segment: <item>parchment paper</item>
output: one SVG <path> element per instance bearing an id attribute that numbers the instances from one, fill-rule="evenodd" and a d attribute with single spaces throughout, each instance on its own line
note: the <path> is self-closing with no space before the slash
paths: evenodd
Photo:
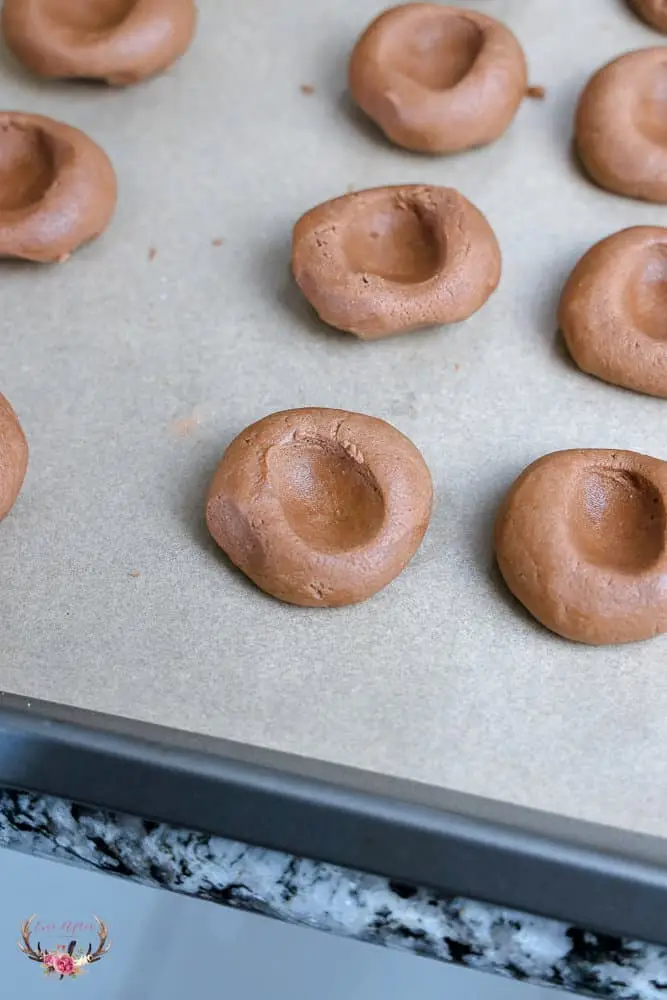
<path id="1" fill-rule="evenodd" d="M 667 209 L 606 195 L 581 176 L 571 157 L 572 116 L 577 95 L 594 69 L 620 52 L 662 41 L 616 0 L 480 0 L 475 6 L 507 21 L 527 49 L 532 83 L 547 87 L 546 101 L 526 101 L 509 133 L 491 148 L 453 158 L 424 158 L 391 147 L 353 111 L 345 95 L 345 61 L 356 36 L 380 8 L 379 0 L 200 0 L 200 33 L 189 55 L 166 76 L 128 90 L 32 80 L 2 54 L 0 69 L 4 105 L 57 116 L 86 130 L 107 149 L 119 173 L 120 207 L 109 234 L 59 267 L 1 264 L 1 389 L 16 407 L 31 443 L 31 462 L 24 493 L 0 532 L 2 578 L 0 687 L 7 691 L 302 754 L 636 830 L 663 834 L 667 827 L 667 638 L 631 647 L 591 649 L 564 642 L 535 624 L 507 594 L 492 566 L 491 525 L 498 500 L 524 466 L 542 453 L 574 446 L 630 448 L 667 459 L 667 404 L 599 383 L 574 369 L 556 337 L 555 307 L 564 280 L 581 253 L 602 236 L 634 223 L 667 224 Z M 419 556 L 393 585 L 365 605 L 329 612 L 296 609 L 266 598 L 228 565 L 207 536 L 203 520 L 204 490 L 226 445 L 246 424 L 275 409 L 313 404 L 354 409 L 388 419 L 417 442 L 433 472 L 438 506 Z M 347 189 L 402 182 L 433 182 L 457 186 L 487 214 L 503 246 L 504 274 L 500 289 L 481 312 L 464 325 L 367 344 L 319 325 L 291 282 L 288 265 L 291 225 L 304 210 Z"/>

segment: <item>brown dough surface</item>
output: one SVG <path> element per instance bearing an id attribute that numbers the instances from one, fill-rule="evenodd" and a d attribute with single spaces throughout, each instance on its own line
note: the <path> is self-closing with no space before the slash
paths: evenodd
<path id="1" fill-rule="evenodd" d="M 115 208 L 117 189 L 115 173 L 107 156 L 99 146 L 78 129 L 43 116 L 0 111 L 0 257 L 15 257 L 42 262 L 63 260 L 80 245 L 98 236 L 106 229 Z"/>
<path id="2" fill-rule="evenodd" d="M 629 6 L 649 25 L 661 32 L 667 33 L 667 4 L 662 0 L 628 0 Z"/>
<path id="3" fill-rule="evenodd" d="M 395 144 L 412 150 L 431 153 L 451 153 L 491 143 L 505 131 L 513 119 L 525 95 L 527 84 L 526 60 L 519 42 L 509 29 L 491 17 L 473 10 L 427 3 L 412 3 L 391 8 L 374 20 L 359 39 L 351 55 L 348 72 L 350 93 L 358 105 Z"/>
<path id="4" fill-rule="evenodd" d="M 664 110 L 664 94 L 667 87 L 667 60 L 665 47 L 658 47 L 631 52 L 616 59 L 599 70 L 590 80 L 582 93 L 576 113 L 575 130 L 576 143 L 581 162 L 592 179 L 601 187 L 622 195 L 660 203 L 667 202 L 667 126 Z"/>
<path id="5" fill-rule="evenodd" d="M 132 84 L 164 70 L 185 53 L 193 37 L 196 21 L 195 0 L 4 0 L 2 27 L 7 46 L 28 69 L 42 77 L 101 79 L 112 85 L 122 86 Z"/>
<path id="6" fill-rule="evenodd" d="M 470 202 L 454 189 L 417 185 L 376 188 L 348 194 L 311 209 L 294 226 L 292 245 L 292 269 L 298 285 L 325 323 L 365 339 L 373 339 L 426 326 L 451 323 L 465 319 L 481 307 L 496 288 L 500 278 L 501 258 L 497 240 L 485 216 Z"/>
<path id="7" fill-rule="evenodd" d="M 240 569 L 264 591 L 284 601 L 303 606 L 324 607 L 341 606 L 366 600 L 397 577 L 419 547 L 429 522 L 432 503 L 431 476 L 420 452 L 404 435 L 383 420 L 335 409 L 307 408 L 274 413 L 244 430 L 227 449 L 211 485 L 207 502 L 207 524 L 214 539 Z"/>
<path id="8" fill-rule="evenodd" d="M 560 451 L 543 457 L 527 468 L 512 486 L 498 514 L 495 531 L 495 547 L 499 567 L 510 590 L 543 625 L 566 638 L 589 644 L 615 644 L 647 639 L 667 630 L 667 556 L 665 546 L 667 526 L 667 463 L 631 451 L 591 450 Z"/>
<path id="9" fill-rule="evenodd" d="M 559 323 L 571 355 L 581 369 L 605 381 L 651 395 L 667 398 L 667 228 L 639 226 L 621 231 L 601 241 L 588 251 L 576 266 L 563 291 L 559 308 Z"/>
<path id="10" fill-rule="evenodd" d="M 19 495 L 26 473 L 28 461 L 28 446 L 17 417 L 7 399 L 0 393 L 0 521 L 8 514 Z"/>

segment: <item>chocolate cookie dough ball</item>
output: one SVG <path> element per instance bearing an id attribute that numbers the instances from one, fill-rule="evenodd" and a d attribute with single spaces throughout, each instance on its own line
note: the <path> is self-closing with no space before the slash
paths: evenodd
<path id="1" fill-rule="evenodd" d="M 527 88 L 527 68 L 523 50 L 511 31 L 493 18 L 473 10 L 427 3 L 411 3 L 389 9 L 373 21 L 357 42 L 350 59 L 348 75 L 350 92 L 358 105 L 394 143 L 408 149 L 430 153 L 451 153 L 491 143 L 506 130 L 519 108 Z"/>
<path id="2" fill-rule="evenodd" d="M 482 213 L 462 195 L 453 189 L 421 185 L 407 185 L 372 189 L 343 196 L 311 209 L 295 224 L 292 243 L 292 271 L 302 292 L 326 324 L 370 340 L 427 326 L 463 321 L 481 307 L 498 285 L 501 271 L 500 249 L 493 231 Z"/>
<path id="3" fill-rule="evenodd" d="M 108 225 L 116 205 L 116 177 L 109 159 L 99 146 L 78 129 L 43 116 L 0 111 L 0 257 L 14 257 L 41 262 L 51 262 L 65 259 L 82 244 L 100 235 Z"/>
<path id="4" fill-rule="evenodd" d="M 17 499 L 25 477 L 28 461 L 28 446 L 17 416 L 6 398 L 0 393 L 0 521 L 8 514 Z"/>
<path id="5" fill-rule="evenodd" d="M 163 71 L 185 53 L 193 37 L 196 20 L 195 0 L 4 0 L 2 28 L 7 46 L 26 67 L 37 75 L 49 78 L 74 78 L 101 79 L 112 85 L 129 85 Z"/>
<path id="6" fill-rule="evenodd" d="M 667 228 L 640 226 L 624 230 L 601 241 L 588 251 L 576 266 L 564 288 L 559 307 L 559 323 L 572 358 L 582 370 L 610 383 L 652 395 L 667 398 Z"/>
<path id="7" fill-rule="evenodd" d="M 667 4 L 662 0 L 628 0 L 629 6 L 650 26 L 663 33 L 667 33 Z"/>
<path id="8" fill-rule="evenodd" d="M 495 532 L 495 547 L 499 568 L 510 590 L 535 618 L 552 631 L 572 640 L 590 644 L 616 644 L 646 639 L 667 631 L 667 462 L 628 451 L 574 450 L 549 454 L 529 466 L 515 482 L 499 511 Z"/>
<path id="9" fill-rule="evenodd" d="M 591 79 L 582 93 L 576 114 L 575 131 L 577 148 L 582 164 L 592 179 L 601 187 L 616 193 L 653 202 L 667 203 L 667 127 L 664 109 L 664 96 L 667 85 L 667 57 L 665 47 L 659 47 L 631 52 L 616 59 L 598 71 Z"/>
<path id="10" fill-rule="evenodd" d="M 392 581 L 404 568 L 419 547 L 430 520 L 433 484 L 427 467 L 418 449 L 394 427 L 376 418 L 334 409 L 303 408 L 272 414 L 244 430 L 227 449 L 211 484 L 207 504 L 207 523 L 212 536 L 229 557 L 259 588 L 283 601 L 303 606 L 332 607 L 364 601 Z"/>

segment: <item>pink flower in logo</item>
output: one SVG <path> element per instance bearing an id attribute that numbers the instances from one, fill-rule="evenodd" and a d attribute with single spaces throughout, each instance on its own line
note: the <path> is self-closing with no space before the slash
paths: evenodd
<path id="1" fill-rule="evenodd" d="M 71 955 L 63 953 L 55 956 L 53 966 L 55 972 L 61 975 L 66 976 L 74 975 L 78 969 Z"/>
<path id="2" fill-rule="evenodd" d="M 34 962 L 39 964 L 44 974 L 51 978 L 76 977 L 90 965 L 97 962 L 108 953 L 110 946 L 108 942 L 108 926 L 96 916 L 99 941 L 97 948 L 93 949 L 91 942 L 85 952 L 82 946 L 78 947 L 76 940 L 71 940 L 67 947 L 63 944 L 59 944 L 51 951 L 42 951 L 39 941 L 35 949 L 31 943 L 31 934 L 36 914 L 21 923 L 21 940 L 17 942 L 19 950 Z"/>

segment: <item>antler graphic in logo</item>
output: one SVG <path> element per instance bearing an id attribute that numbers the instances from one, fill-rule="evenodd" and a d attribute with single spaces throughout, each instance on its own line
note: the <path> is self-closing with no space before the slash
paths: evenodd
<path id="1" fill-rule="evenodd" d="M 21 924 L 21 941 L 17 942 L 19 949 L 31 960 L 40 964 L 45 974 L 58 976 L 61 981 L 64 977 L 75 978 L 85 970 L 87 966 L 97 962 L 109 951 L 111 944 L 107 943 L 108 928 L 100 918 L 95 917 L 98 929 L 99 944 L 94 951 L 90 942 L 86 951 L 77 948 L 77 941 L 72 939 L 67 947 L 58 946 L 52 951 L 42 950 L 40 941 L 34 949 L 31 943 L 32 923 L 36 917 L 34 913 L 30 918 Z"/>

